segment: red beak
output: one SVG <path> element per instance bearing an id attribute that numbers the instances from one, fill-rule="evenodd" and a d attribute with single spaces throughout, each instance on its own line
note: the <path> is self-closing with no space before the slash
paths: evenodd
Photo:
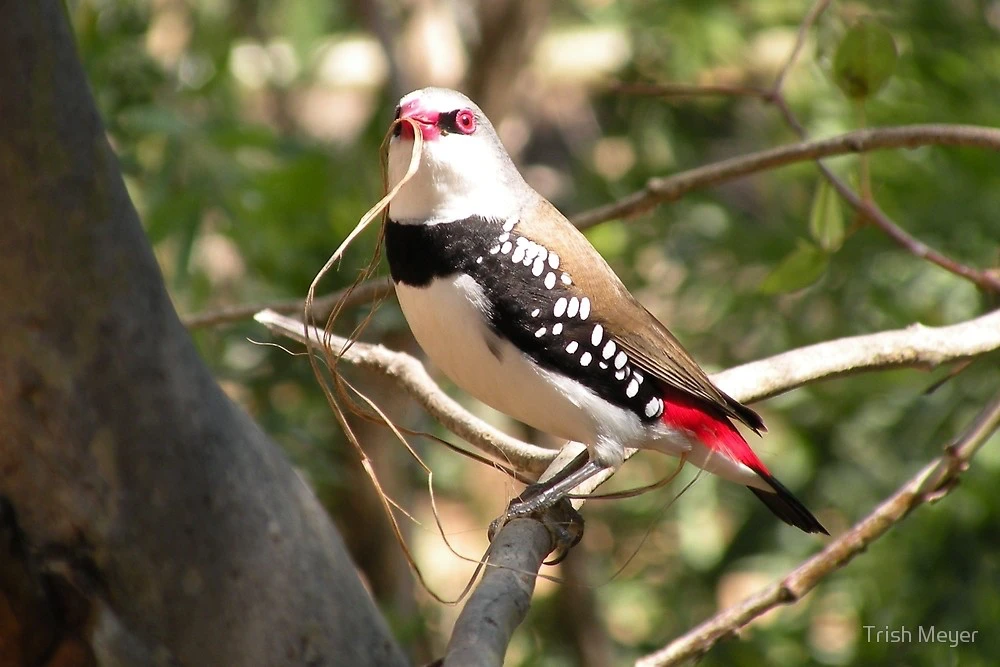
<path id="1" fill-rule="evenodd" d="M 441 134 L 437 124 L 440 112 L 423 109 L 419 99 L 412 100 L 401 106 L 399 114 L 400 118 L 415 121 L 419 125 L 424 141 L 432 140 Z M 402 138 L 412 140 L 414 136 L 412 126 L 408 123 L 403 123 L 401 129 Z"/>

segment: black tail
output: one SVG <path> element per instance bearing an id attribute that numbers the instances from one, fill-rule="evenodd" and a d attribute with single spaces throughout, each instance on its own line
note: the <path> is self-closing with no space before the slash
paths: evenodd
<path id="1" fill-rule="evenodd" d="M 772 493 L 753 487 L 747 487 L 779 518 L 788 524 L 808 533 L 820 533 L 828 535 L 830 534 L 808 509 L 785 487 L 772 476 L 758 471 L 761 477 L 776 491 Z"/>

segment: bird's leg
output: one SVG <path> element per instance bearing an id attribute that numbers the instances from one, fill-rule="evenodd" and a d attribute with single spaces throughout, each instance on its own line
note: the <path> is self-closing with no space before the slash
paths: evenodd
<path id="1" fill-rule="evenodd" d="M 507 513 L 510 518 L 529 515 L 554 505 L 566 496 L 570 491 L 590 478 L 604 470 L 604 466 L 588 458 L 580 465 L 581 456 L 589 454 L 584 452 L 548 481 L 531 485 L 517 498 L 508 507 Z"/>
<path id="2" fill-rule="evenodd" d="M 566 495 L 573 489 L 606 467 L 589 460 L 589 452 L 584 451 L 548 480 L 528 486 L 521 495 L 510 503 L 505 514 L 491 524 L 488 535 L 490 539 L 509 521 L 518 518 L 532 517 L 541 522 L 549 531 L 556 556 L 545 564 L 554 565 L 563 560 L 570 549 L 582 539 L 584 522 L 582 517 L 573 507 Z"/>
<path id="3" fill-rule="evenodd" d="M 583 467 L 589 460 L 589 451 L 585 450 L 581 452 L 562 468 L 555 473 L 552 477 L 542 482 L 538 482 L 527 486 L 518 497 L 513 500 L 511 504 L 513 506 L 526 501 L 545 491 L 547 489 L 557 484 Z"/>

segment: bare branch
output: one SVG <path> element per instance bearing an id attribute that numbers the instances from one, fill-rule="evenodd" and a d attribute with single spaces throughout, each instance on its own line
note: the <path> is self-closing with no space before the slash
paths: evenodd
<path id="1" fill-rule="evenodd" d="M 819 17 L 827 8 L 832 0 L 817 0 L 811 8 L 801 23 L 798 29 L 795 44 L 785 63 L 776 78 L 772 88 L 772 94 L 780 94 L 786 77 L 789 72 L 795 64 L 804 45 L 808 32 Z"/>
<path id="2" fill-rule="evenodd" d="M 518 518 L 510 522 L 496 535 L 491 545 L 488 564 L 482 579 L 463 609 L 454 627 L 443 667 L 500 667 L 504 662 L 504 657 L 513 632 L 523 619 L 529 608 L 538 569 L 552 547 L 548 531 L 539 521 Z"/>
<path id="3" fill-rule="evenodd" d="M 501 432 L 465 410 L 433 381 L 420 361 L 408 354 L 391 350 L 381 345 L 355 342 L 343 353 L 342 361 L 382 374 L 394 381 L 446 428 L 488 454 L 522 471 L 538 475 L 547 467 L 555 455 L 553 451 L 524 443 Z M 273 331 L 305 345 L 302 322 L 266 309 L 255 316 L 256 320 Z M 333 335 L 329 337 L 330 345 L 339 351 L 349 344 L 347 339 Z M 312 341 L 323 341 L 325 334 L 311 326 L 309 336 Z"/>
<path id="4" fill-rule="evenodd" d="M 969 280 L 984 289 L 1000 293 L 1000 276 L 990 272 L 974 269 L 952 259 L 925 244 L 906 232 L 878 207 L 874 202 L 861 197 L 821 161 L 817 159 L 816 164 L 824 177 L 845 201 L 865 219 L 869 220 L 899 246 L 917 258 L 924 259 L 946 270 Z M 807 133 L 790 108 L 781 91 L 776 91 L 770 100 L 778 109 L 789 126 L 803 139 L 807 139 Z"/>
<path id="5" fill-rule="evenodd" d="M 978 126 L 930 124 L 862 130 L 819 141 L 803 142 L 737 157 L 689 170 L 667 177 L 649 179 L 645 188 L 616 202 L 581 213 L 571 218 L 577 227 L 585 229 L 613 219 L 639 215 L 665 202 L 674 201 L 693 191 L 713 186 L 762 171 L 799 162 L 838 155 L 893 148 L 910 148 L 926 145 L 964 146 L 1000 150 L 1000 130 Z M 863 201 L 819 161 L 819 167 L 840 195 L 887 234 L 899 245 L 916 256 L 930 261 L 987 289 L 1000 292 L 1000 277 L 962 265 L 908 235 L 873 203 Z M 301 311 L 303 301 L 294 299 L 211 310 L 184 317 L 182 322 L 191 329 L 213 326 L 247 319 L 264 309 L 286 314 Z M 391 282 L 385 277 L 359 284 L 346 303 L 350 307 L 379 299 L 392 292 Z M 316 300 L 317 313 L 327 312 L 346 292 L 342 290 Z M 773 101 L 797 131 L 804 132 L 779 94 Z"/>
<path id="6" fill-rule="evenodd" d="M 650 179 L 644 188 L 615 202 L 574 216 L 573 220 L 577 227 L 583 229 L 611 219 L 635 216 L 666 202 L 673 201 L 694 190 L 712 186 L 754 173 L 799 162 L 840 155 L 893 148 L 911 148 L 927 145 L 961 146 L 1000 150 L 1000 129 L 968 125 L 922 124 L 905 126 L 876 128 L 855 131 L 823 140 L 807 141 L 740 156 L 683 172 L 674 176 Z"/>
<path id="7" fill-rule="evenodd" d="M 807 560 L 775 584 L 744 600 L 741 604 L 721 612 L 662 649 L 637 661 L 637 667 L 666 667 L 680 664 L 707 652 L 721 639 L 731 635 L 751 621 L 777 606 L 794 603 L 815 587 L 824 577 L 844 566 L 916 508 L 946 495 L 953 489 L 958 478 L 967 468 L 971 458 L 1000 425 L 1000 393 L 984 408 L 963 435 L 945 449 L 945 453 L 927 465 L 894 494 L 860 522 L 833 541 L 820 553 Z"/>
<path id="8" fill-rule="evenodd" d="M 1000 348 L 1000 309 L 979 317 L 951 326 L 931 327 L 915 324 L 903 329 L 838 339 L 803 347 L 750 363 L 713 375 L 713 380 L 726 391 L 743 402 L 758 401 L 816 381 L 869 371 L 908 367 L 930 369 L 945 363 L 981 355 Z"/>
<path id="9" fill-rule="evenodd" d="M 868 371 L 910 367 L 930 368 L 949 362 L 977 356 L 1000 348 L 1000 314 L 998 310 L 975 319 L 946 327 L 928 327 L 918 324 L 902 329 L 834 340 L 786 352 L 767 359 L 756 361 L 713 375 L 713 381 L 739 401 L 751 402 L 776 395 L 815 381 Z M 356 342 L 343 354 L 344 361 L 389 377 L 414 398 L 441 424 L 476 447 L 521 471 L 537 477 L 557 457 L 554 451 L 527 444 L 504 434 L 471 414 L 450 397 L 432 380 L 421 362 L 408 354 L 368 343 Z M 266 310 L 257 314 L 255 319 L 277 333 L 303 343 L 302 324 L 297 320 Z M 579 493 L 589 493 L 611 475 L 596 475 Z M 339 349 L 348 342 L 343 337 L 331 336 L 331 345 Z M 322 340 L 322 333 L 314 330 L 309 333 L 314 340 Z"/>

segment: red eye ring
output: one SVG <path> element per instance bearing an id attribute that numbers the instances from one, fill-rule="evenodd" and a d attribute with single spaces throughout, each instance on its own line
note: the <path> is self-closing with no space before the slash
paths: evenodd
<path id="1" fill-rule="evenodd" d="M 476 119 L 474 113 L 468 109 L 459 110 L 455 117 L 455 125 L 459 131 L 467 135 L 476 131 Z"/>

